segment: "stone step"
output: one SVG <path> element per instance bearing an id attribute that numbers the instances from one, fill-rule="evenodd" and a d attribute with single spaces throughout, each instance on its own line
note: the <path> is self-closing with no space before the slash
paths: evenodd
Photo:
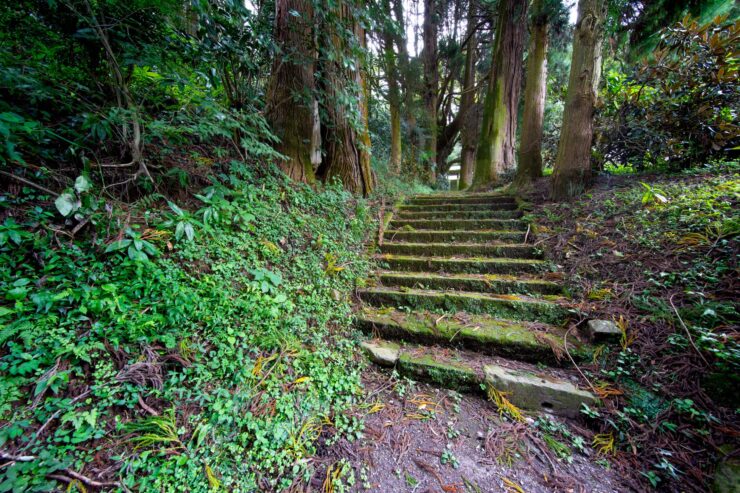
<path id="1" fill-rule="evenodd" d="M 435 205 L 458 204 L 479 204 L 483 205 L 490 204 L 509 204 L 516 203 L 515 199 L 511 197 L 498 195 L 465 195 L 461 196 L 443 195 L 427 195 L 423 196 L 410 197 L 405 203 L 415 205 Z"/>
<path id="2" fill-rule="evenodd" d="M 426 210 L 422 211 L 402 209 L 393 217 L 400 219 L 496 219 L 514 219 L 522 217 L 522 212 L 518 210 L 480 210 L 458 211 L 430 211 Z"/>
<path id="3" fill-rule="evenodd" d="M 376 334 L 385 339 L 395 339 L 431 345 L 437 344 L 455 347 L 463 347 L 482 354 L 507 356 L 523 361 L 557 365 L 569 363 L 564 350 L 564 330 L 554 326 L 536 323 L 497 319 L 486 315 L 473 315 L 462 313 L 444 317 L 427 311 L 413 312 L 405 312 L 394 309 L 381 309 L 365 306 L 356 318 L 356 326 L 368 334 Z M 575 359 L 584 360 L 590 357 L 592 352 L 590 347 L 579 342 L 574 336 L 568 339 L 568 351 Z"/>
<path id="4" fill-rule="evenodd" d="M 473 230 L 501 230 L 526 231 L 528 227 L 527 223 L 523 221 L 512 219 L 422 219 L 416 220 L 397 218 L 393 218 L 390 223 L 389 229 L 426 230 L 464 230 L 468 231 Z"/>
<path id="5" fill-rule="evenodd" d="M 562 294 L 562 287 L 554 282 L 539 278 L 528 278 L 497 274 L 443 274 L 423 272 L 408 272 L 380 271 L 376 273 L 377 279 L 383 286 L 401 286 L 413 288 L 446 290 L 451 289 L 472 292 L 503 294 L 531 293 L 553 295 Z"/>
<path id="6" fill-rule="evenodd" d="M 460 258 L 453 258 L 441 256 L 409 256 L 389 254 L 379 254 L 374 258 L 387 265 L 388 270 L 425 272 L 465 273 L 480 274 L 503 274 L 536 273 L 544 271 L 547 265 L 544 261 L 533 259 L 501 258 L 472 257 Z"/>
<path id="7" fill-rule="evenodd" d="M 440 211 L 446 212 L 483 211 L 494 211 L 515 210 L 519 207 L 513 202 L 505 202 L 501 203 L 484 204 L 474 203 L 440 204 L 436 205 L 432 204 L 401 204 L 398 208 L 399 211 L 427 211 L 431 212 Z"/>
<path id="8" fill-rule="evenodd" d="M 476 256 L 522 258 L 542 258 L 541 252 L 531 245 L 525 244 L 513 244 L 499 245 L 480 243 L 420 243 L 398 242 L 384 242 L 380 249 L 382 253 L 406 255 L 461 256 Z"/>
<path id="9" fill-rule="evenodd" d="M 438 310 L 455 313 L 462 311 L 472 314 L 488 314 L 500 319 L 534 321 L 549 324 L 561 324 L 569 317 L 569 309 L 554 302 L 563 299 L 553 295 L 548 299 L 517 295 L 503 295 L 458 291 L 444 291 L 378 286 L 359 290 L 360 299 L 367 304 L 384 307 L 406 307 L 416 310 Z"/>
<path id="10" fill-rule="evenodd" d="M 389 241 L 432 242 L 452 242 L 456 241 L 469 242 L 513 242 L 520 243 L 524 241 L 526 233 L 523 231 L 494 231 L 432 230 L 395 230 L 391 229 L 384 232 L 384 240 Z"/>
<path id="11" fill-rule="evenodd" d="M 400 374 L 416 379 L 428 381 L 440 386 L 462 392 L 482 394 L 500 392 L 514 405 L 525 410 L 543 412 L 572 417 L 577 417 L 583 404 L 594 406 L 598 401 L 594 395 L 575 386 L 566 374 L 552 370 L 544 371 L 533 366 L 504 360 L 478 357 L 462 351 L 454 351 L 433 347 L 402 345 L 382 340 L 371 340 L 362 343 L 363 349 L 372 361 L 382 366 L 395 367 Z"/>

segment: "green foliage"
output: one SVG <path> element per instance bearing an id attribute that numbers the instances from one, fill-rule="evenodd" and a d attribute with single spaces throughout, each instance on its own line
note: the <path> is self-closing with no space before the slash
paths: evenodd
<path id="1" fill-rule="evenodd" d="M 679 23 L 662 31 L 659 44 L 650 60 L 646 60 L 633 73 L 612 69 L 606 73 L 605 104 L 600 118 L 602 133 L 599 146 L 602 161 L 631 166 L 637 169 L 648 167 L 683 169 L 714 157 L 725 156 L 740 145 L 740 128 L 738 110 L 740 106 L 740 93 L 737 89 L 740 78 L 740 62 L 736 48 L 740 33 L 740 21 L 730 22 L 725 15 L 701 26 L 697 20 L 687 16 Z"/>
<path id="2" fill-rule="evenodd" d="M 319 191 L 290 185 L 286 177 L 262 168 L 257 176 L 243 163 L 231 162 L 232 173 L 212 177 L 214 182 L 199 195 L 202 208 L 190 211 L 171 203 L 169 209 L 97 212 L 89 217 L 94 231 L 87 237 L 56 236 L 66 220 L 49 208 L 38 207 L 36 193 L 27 188 L 19 197 L 6 196 L 0 205 L 8 215 L 0 227 L 0 420 L 6 424 L 0 431 L 0 446 L 38 457 L 35 461 L 11 463 L 0 470 L 1 489 L 47 491 L 53 488 L 46 476 L 67 467 L 84 473 L 85 465 L 104 458 L 128 490 L 210 491 L 215 483 L 228 490 L 254 491 L 266 483 L 279 490 L 310 473 L 313 467 L 306 458 L 316 452 L 317 439 L 356 438 L 363 424 L 345 413 L 356 404 L 361 389 L 349 331 L 351 313 L 347 300 L 334 298 L 334 290 L 351 291 L 356 279 L 365 277 L 369 265 L 361 253 L 367 232 L 374 229 L 367 205 L 334 186 Z M 343 267 L 326 273 L 326 258 Z"/>

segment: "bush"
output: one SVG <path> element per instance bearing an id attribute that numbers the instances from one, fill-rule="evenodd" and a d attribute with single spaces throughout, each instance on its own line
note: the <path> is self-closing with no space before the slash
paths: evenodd
<path id="1" fill-rule="evenodd" d="M 740 127 L 738 123 L 738 110 L 740 106 L 738 42 L 740 38 L 740 22 L 728 22 L 726 16 L 722 16 L 703 26 L 688 16 L 674 26 L 662 31 L 660 41 L 650 60 L 646 61 L 629 76 L 616 70 L 609 71 L 606 76 L 605 105 L 600 115 L 599 126 L 601 135 L 597 142 L 602 161 L 635 166 L 637 169 L 656 166 L 674 170 L 683 168 L 737 151 L 740 140 Z"/>

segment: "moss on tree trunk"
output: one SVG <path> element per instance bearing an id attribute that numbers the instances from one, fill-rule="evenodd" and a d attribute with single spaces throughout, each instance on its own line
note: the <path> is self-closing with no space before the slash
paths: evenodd
<path id="1" fill-rule="evenodd" d="M 524 98 L 524 111 L 522 121 L 522 128 L 518 159 L 516 182 L 522 185 L 542 176 L 542 157 L 541 153 L 547 76 L 547 54 L 549 21 L 547 12 L 542 11 L 543 0 L 534 0 L 527 64 L 527 77 Z"/>
<path id="2" fill-rule="evenodd" d="M 555 162 L 552 186 L 553 196 L 558 199 L 580 195 L 591 179 L 591 148 L 593 133 L 593 116 L 601 70 L 601 48 L 607 4 L 606 0 L 580 0 L 578 8 L 578 20 L 575 28 L 570 76 L 557 157 Z"/>
<path id="3" fill-rule="evenodd" d="M 498 18 L 489 86 L 484 103 L 481 131 L 476 157 L 473 188 L 486 188 L 498 182 L 500 174 L 512 170 L 515 165 L 515 144 L 517 121 L 517 110 L 520 92 L 525 23 L 527 6 L 527 0 L 500 0 Z"/>

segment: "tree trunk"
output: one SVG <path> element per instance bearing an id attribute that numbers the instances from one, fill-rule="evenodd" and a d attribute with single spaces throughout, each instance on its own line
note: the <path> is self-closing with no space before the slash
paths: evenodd
<path id="1" fill-rule="evenodd" d="M 363 48 L 365 40 L 364 31 L 354 19 L 351 5 L 344 3 L 336 8 L 336 16 L 329 16 L 331 25 L 321 26 L 324 37 L 322 44 L 327 51 L 320 57 L 322 88 L 325 97 L 324 110 L 325 120 L 322 130 L 322 136 L 325 143 L 325 156 L 318 173 L 322 180 L 327 181 L 337 178 L 343 183 L 344 187 L 352 192 L 366 196 L 372 191 L 374 183 L 370 163 L 370 140 L 367 126 L 368 120 L 367 93 L 360 60 L 347 67 L 342 63 L 351 51 L 346 39 L 336 34 L 339 29 L 353 31 L 358 44 Z M 353 107 L 342 102 L 353 88 L 359 91 L 355 96 L 358 103 Z"/>
<path id="2" fill-rule="evenodd" d="M 391 172 L 397 175 L 401 174 L 402 147 L 401 132 L 401 110 L 400 112 L 401 99 L 399 81 L 398 65 L 395 50 L 394 35 L 386 27 L 383 32 L 384 54 L 388 86 L 388 99 L 390 114 L 391 136 L 391 148 L 389 168 Z M 386 0 L 384 6 L 389 13 L 390 11 L 390 1 Z"/>
<path id="3" fill-rule="evenodd" d="M 491 71 L 488 90 L 485 98 L 483 110 L 483 119 L 476 157 L 476 163 L 473 184 L 475 188 L 484 188 L 495 184 L 499 179 L 500 174 L 513 170 L 515 166 L 515 145 L 517 121 L 517 113 L 520 91 L 522 68 L 522 58 L 526 20 L 527 0 L 500 0 Z"/>
<path id="4" fill-rule="evenodd" d="M 294 180 L 309 183 L 315 182 L 314 168 L 321 162 L 320 145 L 320 132 L 317 103 L 313 95 L 315 88 L 314 76 L 315 46 L 313 38 L 313 11 L 312 2 L 308 0 L 276 0 L 275 27 L 275 38 L 281 50 L 281 56 L 275 59 L 267 91 L 265 114 L 274 134 L 280 139 L 280 143 L 275 145 L 275 149 L 287 158 L 278 162 L 279 167 Z"/>
<path id="5" fill-rule="evenodd" d="M 530 37 L 529 52 L 527 62 L 527 77 L 524 98 L 524 111 L 522 121 L 522 128 L 518 159 L 516 182 L 522 185 L 542 176 L 542 157 L 541 153 L 547 76 L 547 57 L 549 18 L 548 13 L 543 10 L 543 0 L 534 0 Z"/>
<path id="6" fill-rule="evenodd" d="M 472 113 L 475 100 L 475 72 L 477 43 L 475 29 L 475 23 L 476 5 L 475 0 L 469 0 L 469 4 L 467 20 L 468 26 L 468 36 L 463 83 L 463 93 L 461 99 L 461 111 L 465 109 L 464 120 L 461 131 L 461 159 L 458 189 L 463 190 L 469 187 L 472 183 L 475 155 L 477 120 Z"/>
<path id="7" fill-rule="evenodd" d="M 591 146 L 593 134 L 593 117 L 601 69 L 601 48 L 607 4 L 606 0 L 580 0 L 578 8 L 578 20 L 575 26 L 570 76 L 557 155 L 553 175 L 553 196 L 557 199 L 579 195 L 591 179 Z"/>
<path id="8" fill-rule="evenodd" d="M 439 77 L 438 70 L 437 37 L 437 27 L 438 23 L 435 0 L 424 0 L 423 43 L 424 43 L 423 56 L 424 82 L 423 98 L 425 111 L 425 123 L 428 134 L 425 140 L 425 150 L 428 163 L 429 176 L 432 183 L 436 180 L 435 172 L 437 145 L 437 112 Z"/>

